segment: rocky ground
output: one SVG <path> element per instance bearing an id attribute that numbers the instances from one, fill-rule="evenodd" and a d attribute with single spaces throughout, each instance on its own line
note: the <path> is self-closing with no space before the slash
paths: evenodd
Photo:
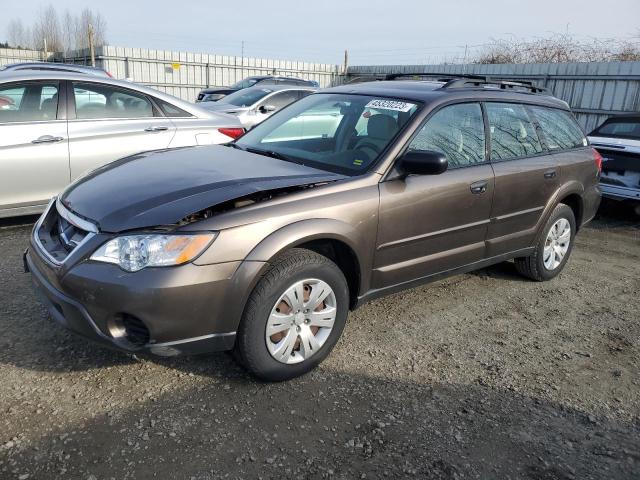
<path id="1" fill-rule="evenodd" d="M 319 369 L 303 378 L 278 385 L 254 381 L 225 354 L 191 358 L 155 359 L 105 350 L 71 334 L 50 321 L 32 293 L 28 276 L 22 273 L 21 253 L 27 242 L 30 219 L 3 221 L 0 229 L 0 349 L 0 479 L 80 478 L 85 479 L 167 478 L 186 479 L 332 478 L 517 479 L 640 479 L 640 221 L 629 212 L 605 204 L 604 213 L 580 233 L 570 262 L 559 278 L 547 283 L 533 283 L 520 278 L 510 262 L 429 285 L 373 302 L 351 314 L 341 342 Z"/>

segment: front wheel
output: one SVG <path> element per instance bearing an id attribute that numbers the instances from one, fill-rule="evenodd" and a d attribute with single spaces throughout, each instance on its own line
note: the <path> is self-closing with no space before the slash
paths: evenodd
<path id="1" fill-rule="evenodd" d="M 252 373 L 263 380 L 280 381 L 296 377 L 309 371 L 319 364 L 331 351 L 341 334 L 348 314 L 349 297 L 347 282 L 341 270 L 328 258 L 307 249 L 291 249 L 277 258 L 253 291 L 247 303 L 239 329 L 235 348 L 236 357 Z"/>
<path id="2" fill-rule="evenodd" d="M 533 252 L 530 256 L 515 259 L 516 269 L 524 276 L 537 281 L 544 281 L 552 279 L 562 271 L 570 255 L 573 246 L 576 230 L 576 223 L 573 211 L 570 207 L 564 204 L 558 204 L 555 208 L 544 227 Z"/>

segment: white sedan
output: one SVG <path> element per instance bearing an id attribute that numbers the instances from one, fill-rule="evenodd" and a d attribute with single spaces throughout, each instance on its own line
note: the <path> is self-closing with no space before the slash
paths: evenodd
<path id="1" fill-rule="evenodd" d="M 0 218 L 41 212 L 51 198 L 83 173 L 115 160 L 144 151 L 188 146 L 226 143 L 244 134 L 244 129 L 236 117 L 209 111 L 159 91 L 133 83 L 81 73 L 21 70 L 0 73 Z"/>

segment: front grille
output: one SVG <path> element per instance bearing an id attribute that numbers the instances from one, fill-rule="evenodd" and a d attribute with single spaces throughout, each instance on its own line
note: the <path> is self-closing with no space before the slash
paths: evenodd
<path id="1" fill-rule="evenodd" d="M 94 233 L 86 228 L 88 226 L 93 230 L 88 222 L 82 221 L 85 224 L 81 227 L 78 222 L 73 221 L 74 214 L 70 213 L 61 203 L 52 201 L 47 209 L 38 222 L 34 231 L 34 235 L 36 242 L 44 254 L 52 261 L 57 264 L 63 263 L 68 256 L 83 242 L 89 239 Z"/>

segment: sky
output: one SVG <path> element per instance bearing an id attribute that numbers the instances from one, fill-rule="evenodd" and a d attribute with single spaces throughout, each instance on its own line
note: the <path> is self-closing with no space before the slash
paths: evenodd
<path id="1" fill-rule="evenodd" d="M 87 6 L 102 13 L 107 22 L 107 40 L 110 45 L 232 55 L 241 55 L 244 41 L 244 57 L 276 58 L 335 64 L 343 62 L 345 48 L 349 53 L 349 65 L 435 63 L 463 59 L 466 47 L 469 55 L 480 50 L 493 39 L 516 38 L 526 40 L 568 32 L 580 40 L 613 38 L 640 41 L 640 0 L 532 0 L 341 0 L 238 0 L 234 1 L 198 0 L 114 0 L 95 2 L 83 0 L 30 1 L 0 0 L 3 5 L 0 20 L 0 41 L 6 38 L 8 21 L 18 17 L 27 25 L 39 8 L 52 2 L 61 12 L 67 8 L 73 13 Z"/>

